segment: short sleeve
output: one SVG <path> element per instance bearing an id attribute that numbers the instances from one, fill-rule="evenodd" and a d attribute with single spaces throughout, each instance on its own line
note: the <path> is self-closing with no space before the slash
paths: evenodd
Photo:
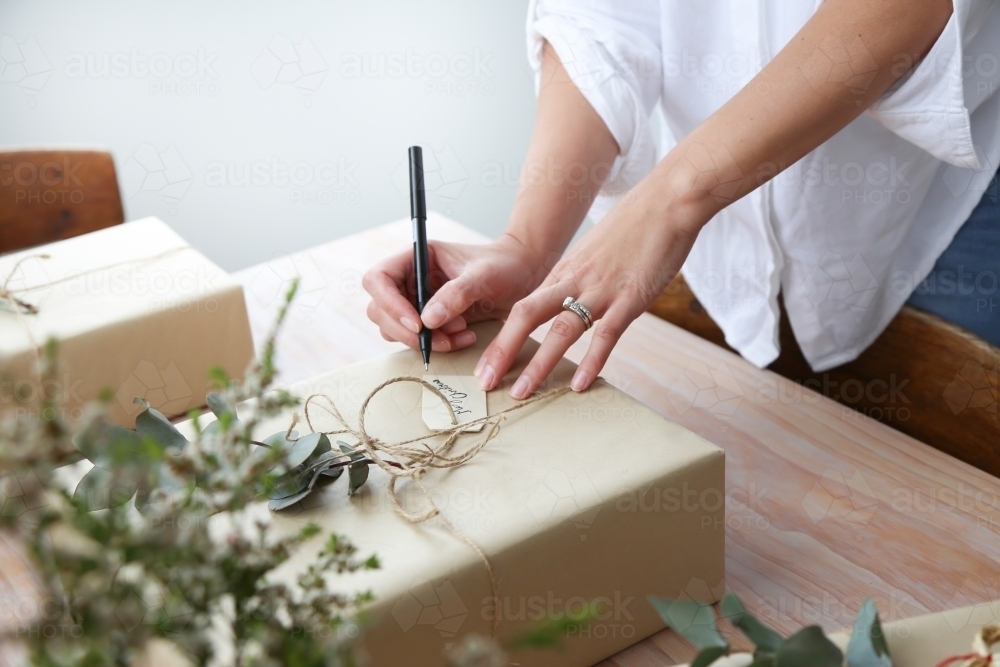
<path id="1" fill-rule="evenodd" d="M 570 77 L 603 121 L 621 150 L 601 190 L 606 202 L 628 190 L 646 175 L 655 164 L 655 148 L 650 128 L 649 118 L 660 97 L 662 87 L 660 42 L 659 4 L 654 0 L 619 2 L 604 0 L 578 2 L 563 0 L 531 0 L 527 23 L 528 59 L 535 73 L 536 93 L 539 87 L 542 49 L 546 41 L 552 46 Z M 593 209 L 602 208 L 599 200 Z"/>
<path id="2" fill-rule="evenodd" d="M 942 32 L 926 56 L 893 88 L 868 109 L 868 113 L 893 133 L 925 150 L 932 155 L 957 167 L 981 169 L 972 134 L 970 112 L 983 101 L 980 62 L 969 62 L 969 55 L 982 50 L 983 45 L 1000 43 L 996 19 L 996 0 L 954 0 L 954 11 Z M 987 64 L 993 67 L 992 75 L 996 73 L 996 56 Z"/>

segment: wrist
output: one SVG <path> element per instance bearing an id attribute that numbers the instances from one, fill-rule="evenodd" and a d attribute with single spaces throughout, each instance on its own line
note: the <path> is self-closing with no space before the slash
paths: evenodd
<path id="1" fill-rule="evenodd" d="M 703 226 L 712 218 L 718 210 L 713 199 L 697 189 L 697 184 L 674 172 L 661 162 L 656 169 L 631 190 L 608 216 L 632 221 L 644 229 L 650 241 L 671 246 L 677 243 L 691 245 Z"/>
<path id="2" fill-rule="evenodd" d="M 515 301 L 526 296 L 536 289 L 544 280 L 552 268 L 553 262 L 547 261 L 544 254 L 524 241 L 515 233 L 508 230 L 501 235 L 493 244 L 494 250 L 503 257 L 503 264 L 508 267 L 510 280 L 509 286 L 511 290 L 509 296 Z"/>
<path id="3" fill-rule="evenodd" d="M 534 268 L 543 268 L 547 272 L 558 262 L 586 214 L 586 210 L 578 210 L 579 206 L 571 205 L 564 191 L 550 187 L 528 187 L 520 190 L 514 204 L 503 236 L 511 243 L 515 244 Z"/>
<path id="4" fill-rule="evenodd" d="M 669 217 L 679 229 L 694 235 L 721 210 L 743 195 L 744 176 L 723 147 L 716 153 L 710 152 L 708 146 L 686 139 L 676 146 L 654 169 L 649 180 L 651 189 L 659 195 L 661 213 Z"/>
<path id="5" fill-rule="evenodd" d="M 514 254 L 526 268 L 533 272 L 543 265 L 548 254 L 545 248 L 533 247 L 529 238 L 524 238 L 516 231 L 508 229 L 500 237 L 497 242 L 506 252 Z"/>

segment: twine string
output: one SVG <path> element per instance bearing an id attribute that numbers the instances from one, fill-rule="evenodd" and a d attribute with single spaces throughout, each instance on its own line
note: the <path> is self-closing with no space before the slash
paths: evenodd
<path id="1" fill-rule="evenodd" d="M 24 331 L 35 358 L 36 373 L 41 383 L 41 349 L 33 334 L 31 327 L 26 315 L 36 315 L 39 311 L 39 307 L 16 296 L 18 294 L 26 293 L 53 286 L 88 275 L 110 270 L 124 265 L 135 264 L 140 266 L 182 251 L 195 248 L 189 245 L 182 245 L 144 258 L 127 260 L 74 273 L 55 280 L 13 290 L 8 286 L 22 263 L 30 259 L 51 259 L 51 255 L 44 253 L 36 253 L 23 256 L 16 261 L 0 287 L 0 303 L 7 302 L 11 310 Z"/>
<path id="2" fill-rule="evenodd" d="M 303 406 L 304 417 L 310 430 L 328 435 L 348 434 L 358 441 L 365 455 L 389 475 L 388 496 L 394 511 L 408 522 L 416 525 L 438 516 L 447 528 L 474 551 L 484 563 L 490 582 L 494 606 L 492 636 L 496 640 L 501 616 L 498 582 L 491 562 L 482 549 L 440 511 L 421 479 L 428 469 L 448 469 L 462 466 L 476 456 L 500 432 L 500 425 L 507 415 L 534 404 L 557 397 L 570 391 L 570 387 L 565 386 L 537 394 L 501 411 L 460 424 L 448 399 L 437 387 L 421 378 L 413 376 L 398 376 L 384 381 L 372 390 L 363 401 L 359 410 L 357 427 L 353 428 L 345 419 L 329 395 L 320 393 L 309 395 Z M 415 383 L 424 387 L 441 400 L 448 409 L 452 426 L 446 429 L 436 430 L 431 434 L 391 443 L 373 436 L 367 431 L 366 424 L 370 402 L 377 394 L 395 383 Z M 396 484 L 400 479 L 411 479 L 422 494 L 426 509 L 419 512 L 408 512 L 402 505 L 397 495 Z M 343 428 L 329 431 L 317 431 L 312 422 L 310 407 L 325 410 Z M 484 424 L 483 434 L 473 446 L 458 454 L 451 452 L 461 435 L 478 424 Z M 428 438 L 446 436 L 437 446 L 425 443 Z M 287 438 L 298 419 L 296 413 L 286 433 Z M 389 464 L 386 457 L 390 457 L 399 467 Z"/>
<path id="3" fill-rule="evenodd" d="M 19 311 L 25 314 L 38 314 L 38 307 L 22 300 L 15 295 L 34 291 L 53 286 L 85 276 L 132 264 L 136 264 L 140 266 L 185 250 L 195 249 L 190 245 L 183 245 L 143 258 L 125 260 L 108 265 L 101 266 L 70 274 L 61 278 L 17 289 L 9 289 L 10 281 L 17 272 L 23 262 L 33 258 L 46 259 L 51 259 L 51 255 L 44 253 L 31 254 L 21 257 L 13 266 L 0 287 L 0 299 L 5 300 L 13 304 L 15 311 Z"/>

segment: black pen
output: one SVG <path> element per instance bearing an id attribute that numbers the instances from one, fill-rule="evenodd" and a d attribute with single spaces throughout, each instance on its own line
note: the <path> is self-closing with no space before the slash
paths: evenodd
<path id="1" fill-rule="evenodd" d="M 410 146 L 409 151 L 409 161 L 411 216 L 413 227 L 414 249 L 414 265 L 416 281 L 416 306 L 418 313 L 422 312 L 431 296 L 428 273 L 428 257 L 426 227 L 426 209 L 422 155 L 422 149 L 418 146 Z M 432 331 L 422 324 L 418 335 L 420 348 L 426 372 L 429 367 L 432 336 Z"/>

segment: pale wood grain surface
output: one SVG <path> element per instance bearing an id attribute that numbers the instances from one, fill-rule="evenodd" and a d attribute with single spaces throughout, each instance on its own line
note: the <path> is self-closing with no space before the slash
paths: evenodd
<path id="1" fill-rule="evenodd" d="M 727 585 L 759 616 L 785 633 L 815 622 L 832 631 L 849 625 L 864 598 L 874 596 L 884 619 L 893 620 L 1000 598 L 1000 480 L 764 370 L 759 370 L 735 355 L 648 314 L 638 319 L 623 336 L 602 376 L 666 416 L 724 448 L 727 455 Z M 353 362 L 399 350 L 401 345 L 384 341 L 364 313 L 369 299 L 360 284 L 364 271 L 381 258 L 410 248 L 410 223 L 406 219 L 242 271 L 235 277 L 244 284 L 255 341 L 263 339 L 280 303 L 280 293 L 294 275 L 301 277 L 302 288 L 279 340 L 278 365 L 286 385 Z M 674 632 L 663 631 L 600 663 L 602 667 L 661 667 L 690 659 L 694 653 Z M 0 539 L 0 603 L 5 608 L 30 596 L 26 561 L 15 544 Z M 428 224 L 430 237 L 457 242 L 484 242 L 486 237 L 434 214 Z M 577 362 L 585 351 L 586 337 L 566 355 Z M 611 413 L 593 419 L 614 419 Z"/>
<path id="2" fill-rule="evenodd" d="M 815 623 L 832 631 L 850 625 L 863 599 L 873 595 L 886 621 L 1000 598 L 1000 480 L 768 371 L 760 370 L 733 354 L 648 314 L 638 319 L 623 336 L 603 374 L 608 381 L 727 451 L 727 584 L 761 617 L 785 633 Z M 246 287 L 254 338 L 260 341 L 276 312 L 280 280 L 301 274 L 303 298 L 294 306 L 279 340 L 278 366 L 287 385 L 348 363 L 399 350 L 402 346 L 384 341 L 364 313 L 369 299 L 360 284 L 364 271 L 381 258 L 411 248 L 410 220 L 402 220 L 235 274 Z M 605 667 L 665 666 L 692 658 L 693 651 L 671 631 L 662 631 L 600 664 Z M 457 242 L 485 242 L 487 238 L 443 217 L 432 215 L 427 227 L 431 238 Z M 587 336 L 566 355 L 578 362 L 586 348 Z M 612 412 L 593 419 L 614 419 Z"/>

